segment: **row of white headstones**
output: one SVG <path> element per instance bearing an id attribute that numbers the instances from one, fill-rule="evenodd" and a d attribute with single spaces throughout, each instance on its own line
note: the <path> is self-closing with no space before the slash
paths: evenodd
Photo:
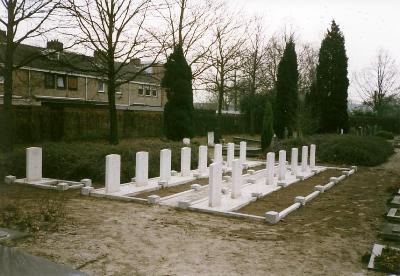
<path id="1" fill-rule="evenodd" d="M 121 191 L 120 190 L 120 180 L 121 156 L 116 154 L 106 155 L 105 191 L 107 194 Z M 149 177 L 148 173 L 149 169 L 149 153 L 142 151 L 136 153 L 135 182 L 137 187 L 143 187 L 148 185 L 149 181 Z M 167 184 L 172 175 L 171 163 L 172 151 L 169 149 L 164 149 L 160 151 L 160 168 L 159 185 L 163 186 Z M 208 164 L 208 146 L 199 146 L 198 165 L 198 170 L 191 176 L 198 177 L 207 174 Z M 191 169 L 191 148 L 187 147 L 181 148 L 181 177 L 190 177 L 192 172 Z M 227 156 L 226 167 L 231 169 L 235 154 L 235 143 L 227 143 Z M 214 147 L 214 157 L 213 162 L 223 164 L 222 145 L 217 143 Z M 246 158 L 247 142 L 240 142 L 240 149 L 239 158 L 241 166 L 246 165 Z"/>
<path id="2" fill-rule="evenodd" d="M 221 206 L 222 192 L 222 162 L 215 162 L 210 165 L 209 180 L 209 207 L 217 207 Z M 231 198 L 234 199 L 241 197 L 241 189 L 243 181 L 242 178 L 242 166 L 240 160 L 233 160 L 232 165 L 231 188 Z M 314 144 L 310 146 L 310 157 L 308 154 L 308 146 L 303 146 L 302 149 L 301 170 L 303 173 L 308 171 L 309 169 L 313 170 L 315 166 L 316 146 Z M 274 185 L 278 183 L 275 180 L 275 153 L 271 152 L 267 153 L 266 174 L 266 185 Z M 286 151 L 282 149 L 279 153 L 279 159 L 277 175 L 278 182 L 285 180 L 287 172 L 286 157 Z M 291 157 L 291 174 L 296 177 L 298 176 L 298 148 L 292 148 Z M 311 158 L 308 166 L 308 156 Z"/>

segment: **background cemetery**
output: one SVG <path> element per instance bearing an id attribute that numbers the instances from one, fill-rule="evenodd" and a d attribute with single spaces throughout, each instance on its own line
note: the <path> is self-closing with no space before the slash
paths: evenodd
<path id="1" fill-rule="evenodd" d="M 267 39 L 258 18 L 237 20 L 238 11 L 231 11 L 224 2 L 211 1 L 195 4 L 187 0 L 172 1 L 163 9 L 154 7 L 146 0 L 141 3 L 153 13 L 133 12 L 134 1 L 94 1 L 101 4 L 85 9 L 72 0 L 65 3 L 35 5 L 23 8 L 45 15 L 40 23 L 28 16 L 20 20 L 34 22 L 32 32 L 39 37 L 51 31 L 61 36 L 56 27 L 46 30 L 46 23 L 58 13 L 68 14 L 69 24 L 79 35 L 64 32 L 65 48 L 50 53 L 63 55 L 63 50 L 84 49 L 102 57 L 90 65 L 90 71 L 107 84 L 107 100 L 100 107 L 87 102 L 77 106 L 68 101 L 60 105 L 19 105 L 20 96 L 15 94 L 15 77 L 19 70 L 37 58 L 21 63 L 13 51 L 31 39 L 31 34 L 1 33 L 0 82 L 3 103 L 0 107 L 1 138 L 0 167 L 0 202 L 0 246 L 13 246 L 91 274 L 206 274 L 314 273 L 319 272 L 364 273 L 366 268 L 399 273 L 398 261 L 400 244 L 400 216 L 399 153 L 400 111 L 396 63 L 383 49 L 372 59 L 380 61 L 368 69 L 371 76 L 387 70 L 377 83 L 370 83 L 361 72 L 353 78 L 349 77 L 345 38 L 339 24 L 332 19 L 317 49 L 292 32 L 278 33 Z M 167 99 L 165 105 L 156 110 L 152 107 L 122 107 L 117 104 L 120 86 L 152 75 L 145 70 L 161 64 L 163 69 L 157 88 Z M 87 17 L 102 11 L 97 8 L 110 3 L 120 6 L 114 18 L 126 18 L 118 22 L 122 38 L 101 29 L 102 40 L 93 40 L 93 21 L 102 17 Z M 150 23 L 154 15 L 162 16 L 166 28 L 140 25 L 136 35 L 142 39 L 126 42 L 136 18 Z M 354 108 L 348 100 L 349 82 L 356 83 L 364 103 Z M 6 21 L 1 21 L 0 28 L 11 26 L 19 14 L 9 0 L 1 3 L 9 12 Z M 130 74 L 120 73 L 137 57 L 151 60 Z M 176 12 L 178 22 L 166 15 Z M 214 37 L 211 43 L 200 38 L 206 36 Z M 54 58 L 44 51 L 40 58 Z M 194 103 L 200 94 L 204 103 Z M 113 45 L 103 43 L 110 37 Z M 72 60 L 65 63 L 73 68 Z"/>

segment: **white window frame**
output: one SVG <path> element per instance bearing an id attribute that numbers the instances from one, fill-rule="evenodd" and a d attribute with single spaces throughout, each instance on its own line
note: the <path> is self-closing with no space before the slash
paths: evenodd
<path id="1" fill-rule="evenodd" d="M 147 97 L 151 97 L 152 95 L 152 90 L 150 85 L 146 85 L 145 87 L 145 91 L 144 95 Z M 149 94 L 147 94 L 147 91 L 149 91 Z"/>
<path id="2" fill-rule="evenodd" d="M 145 92 L 144 85 L 143 84 L 139 84 L 138 92 L 138 96 L 143 96 L 141 97 L 145 96 Z M 142 90 L 142 93 L 139 92 L 139 90 Z"/>
<path id="3" fill-rule="evenodd" d="M 106 85 L 104 81 L 100 80 L 98 80 L 98 93 L 105 93 Z M 102 88 L 100 91 L 100 82 L 102 84 Z"/>
<path id="4" fill-rule="evenodd" d="M 158 96 L 158 92 L 157 87 L 154 86 L 151 90 L 151 96 L 157 98 Z M 155 95 L 153 95 L 153 91 L 155 91 Z"/>
<path id="5" fill-rule="evenodd" d="M 62 90 L 66 90 L 68 85 L 67 82 L 67 76 L 65 75 L 57 74 L 55 79 L 56 85 L 56 89 Z M 63 87 L 59 86 L 59 79 L 63 79 L 62 80 L 64 86 Z"/>

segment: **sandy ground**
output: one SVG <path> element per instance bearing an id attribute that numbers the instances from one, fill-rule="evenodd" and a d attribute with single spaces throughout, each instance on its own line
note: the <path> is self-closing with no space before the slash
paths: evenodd
<path id="1" fill-rule="evenodd" d="M 68 205 L 68 220 L 58 233 L 40 233 L 34 237 L 19 241 L 16 246 L 26 251 L 84 271 L 92 275 L 373 275 L 361 262 L 362 255 L 371 249 L 386 210 L 385 203 L 389 196 L 388 188 L 399 183 L 400 170 L 398 165 L 400 161 L 400 154 L 396 153 L 387 164 L 373 168 L 360 168 L 359 172 L 308 204 L 303 208 L 291 214 L 277 225 L 273 226 L 260 222 L 253 222 L 185 211 L 181 211 L 166 207 L 144 205 L 84 197 L 72 193 Z M 8 195 L 18 195 L 23 205 L 26 199 L 34 199 L 41 191 L 20 187 L 0 185 L 3 191 L 0 195 L 0 201 L 5 189 Z"/>

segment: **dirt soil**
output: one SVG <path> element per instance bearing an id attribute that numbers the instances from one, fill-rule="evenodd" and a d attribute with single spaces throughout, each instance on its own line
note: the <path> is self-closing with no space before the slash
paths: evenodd
<path id="1" fill-rule="evenodd" d="M 313 177 L 297 183 L 291 185 L 254 202 L 242 208 L 237 211 L 239 213 L 251 214 L 253 215 L 264 216 L 267 211 L 275 211 L 279 212 L 293 204 L 295 196 L 306 196 L 313 192 L 314 192 L 314 187 L 318 185 L 326 185 L 329 181 L 330 177 L 340 177 L 343 173 L 338 170 L 328 170 Z"/>
<path id="2" fill-rule="evenodd" d="M 67 207 L 68 221 L 56 232 L 40 232 L 34 236 L 17 242 L 13 245 L 30 253 L 79 269 L 92 275 L 373 275 L 361 261 L 361 256 L 370 251 L 386 212 L 385 202 L 389 197 L 394 185 L 398 185 L 400 178 L 400 154 L 396 153 L 387 164 L 373 168 L 360 168 L 358 172 L 302 208 L 292 213 L 277 225 L 221 217 L 159 206 L 152 206 L 80 196 L 77 192 L 71 192 Z M 45 192 L 18 186 L 0 185 L 0 201 L 6 197 L 15 197 L 21 207 L 27 205 Z"/>

